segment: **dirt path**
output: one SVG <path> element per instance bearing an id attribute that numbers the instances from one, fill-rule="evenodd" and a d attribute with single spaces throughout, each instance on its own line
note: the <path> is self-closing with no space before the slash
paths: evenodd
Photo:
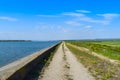
<path id="1" fill-rule="evenodd" d="M 64 54 L 62 48 L 62 43 L 60 46 L 53 57 L 53 58 L 50 64 L 45 70 L 44 74 L 41 76 L 44 76 L 39 79 L 40 80 L 65 80 L 65 75 L 64 77 L 65 73 L 64 68 L 65 63 L 64 58 L 63 60 Z"/>
<path id="2" fill-rule="evenodd" d="M 66 44 L 62 43 L 53 57 L 53 58 L 50 64 L 45 70 L 43 75 L 41 75 L 43 76 L 38 79 L 40 80 L 95 80 L 84 67 L 81 63 L 78 62 L 76 58 L 69 50 L 65 45 Z"/>
<path id="3" fill-rule="evenodd" d="M 71 79 L 74 80 L 95 80 L 89 73 L 85 67 L 84 69 L 84 66 L 80 63 L 78 62 L 76 58 L 64 44 L 65 55 L 66 53 L 66 59 L 69 64 L 70 69 L 69 70 L 69 75 L 71 75 Z"/>

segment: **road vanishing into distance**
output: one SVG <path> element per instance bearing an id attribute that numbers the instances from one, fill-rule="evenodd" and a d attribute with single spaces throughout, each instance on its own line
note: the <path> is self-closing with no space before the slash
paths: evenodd
<path id="1" fill-rule="evenodd" d="M 59 47 L 55 53 L 51 62 L 50 62 L 49 66 L 46 67 L 40 76 L 38 80 L 95 80 L 87 70 L 81 63 L 77 61 L 77 59 L 72 53 L 66 46 L 64 42 L 59 46 Z"/>

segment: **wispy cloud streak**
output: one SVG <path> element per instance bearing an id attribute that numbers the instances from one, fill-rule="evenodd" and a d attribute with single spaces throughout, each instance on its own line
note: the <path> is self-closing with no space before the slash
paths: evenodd
<path id="1" fill-rule="evenodd" d="M 43 17 L 58 17 L 60 15 L 40 15 L 42 14 L 36 16 Z"/>
<path id="2" fill-rule="evenodd" d="M 4 20 L 11 21 L 18 21 L 18 19 L 10 17 L 4 16 L 0 16 L 0 20 Z"/>
<path id="3" fill-rule="evenodd" d="M 85 13 L 91 13 L 91 11 L 85 10 L 76 10 L 76 12 Z"/>

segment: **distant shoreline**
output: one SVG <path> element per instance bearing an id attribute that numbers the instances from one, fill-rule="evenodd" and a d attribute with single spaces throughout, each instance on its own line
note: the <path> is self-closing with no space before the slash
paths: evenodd
<path id="1" fill-rule="evenodd" d="M 0 42 L 33 42 L 30 40 L 0 40 Z"/>

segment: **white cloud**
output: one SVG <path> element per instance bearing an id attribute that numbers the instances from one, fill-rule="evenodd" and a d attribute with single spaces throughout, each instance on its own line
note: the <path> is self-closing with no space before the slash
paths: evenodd
<path id="1" fill-rule="evenodd" d="M 110 21 L 106 20 L 103 19 L 103 20 L 94 19 L 90 17 L 84 16 L 86 17 L 77 18 L 77 20 L 87 22 L 93 23 L 97 23 L 106 25 L 110 23 Z"/>
<path id="2" fill-rule="evenodd" d="M 36 16 L 43 17 L 58 17 L 58 15 L 38 15 Z"/>
<path id="3" fill-rule="evenodd" d="M 110 22 L 106 20 L 102 20 L 98 19 L 98 20 L 91 17 L 86 16 L 85 14 L 81 13 L 69 12 L 71 13 L 65 13 L 62 15 L 73 17 L 75 17 L 73 21 L 72 19 L 71 22 L 67 22 L 67 24 L 78 24 L 76 25 L 81 24 L 78 22 L 82 21 L 86 22 L 95 23 L 104 24 L 105 25 L 110 23 Z M 77 22 L 76 23 L 76 21 L 77 21 Z"/>
<path id="4" fill-rule="evenodd" d="M 76 26 L 79 26 L 84 25 L 80 23 L 90 23 L 94 24 L 95 22 L 95 24 L 108 25 L 116 18 L 120 16 L 120 14 L 112 13 L 97 14 L 95 14 L 96 18 L 91 16 L 89 16 L 86 14 L 84 13 L 89 13 L 92 11 L 82 10 L 77 10 L 74 12 L 65 12 L 60 14 L 52 15 L 38 15 L 36 16 L 47 17 L 51 17 L 49 18 L 53 17 L 57 17 L 60 16 L 58 17 L 72 18 L 71 20 L 65 21 L 64 20 L 65 24 Z"/>
<path id="5" fill-rule="evenodd" d="M 107 13 L 105 14 L 96 14 L 99 16 L 103 16 L 105 18 L 103 19 L 110 20 L 116 18 L 120 16 L 120 14 L 111 13 Z"/>
<path id="6" fill-rule="evenodd" d="M 66 21 L 65 23 L 69 25 L 77 26 L 81 26 L 84 25 L 80 23 L 75 21 Z"/>
<path id="7" fill-rule="evenodd" d="M 4 16 L 0 16 L 0 20 L 4 20 L 11 21 L 18 21 L 18 19 L 10 17 Z"/>
<path id="8" fill-rule="evenodd" d="M 74 20 L 71 21 L 73 22 L 77 21 L 77 25 L 79 22 L 82 23 L 80 21 L 88 22 L 92 23 L 96 23 L 100 24 L 107 25 L 111 23 L 113 19 L 119 16 L 120 16 L 119 14 L 105 13 L 107 14 L 97 14 L 96 17 L 99 17 L 100 16 L 105 18 L 101 19 L 96 19 L 92 17 L 90 17 L 82 13 L 72 12 L 67 12 L 69 13 L 64 13 L 61 15 L 67 16 L 74 17 Z M 72 23 L 71 22 L 71 24 L 72 24 Z"/>
<path id="9" fill-rule="evenodd" d="M 62 15 L 75 17 L 83 17 L 84 15 L 84 14 L 72 12 L 65 12 L 67 13 L 62 13 Z"/>
<path id="10" fill-rule="evenodd" d="M 89 29 L 93 27 L 94 26 L 87 25 L 89 26 L 85 26 L 85 28 Z"/>
<path id="11" fill-rule="evenodd" d="M 85 13 L 91 13 L 91 11 L 85 10 L 76 10 L 76 12 Z"/>

